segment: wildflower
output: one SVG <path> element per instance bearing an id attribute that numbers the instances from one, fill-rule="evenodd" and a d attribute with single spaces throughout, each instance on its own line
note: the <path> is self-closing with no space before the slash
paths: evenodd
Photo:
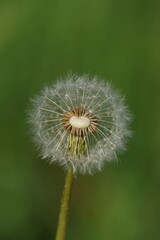
<path id="1" fill-rule="evenodd" d="M 35 141 L 40 149 L 43 158 L 49 158 L 51 162 L 56 162 L 61 165 L 63 165 L 67 168 L 71 167 L 74 172 L 78 172 L 83 174 L 88 173 L 90 174 L 97 170 L 101 170 L 104 163 L 116 159 L 116 155 L 118 151 L 125 149 L 126 138 L 130 135 L 130 131 L 128 129 L 128 124 L 130 120 L 130 115 L 124 103 L 124 99 L 117 91 L 112 89 L 109 83 L 105 83 L 104 81 L 100 81 L 96 77 L 92 79 L 85 75 L 81 76 L 70 75 L 64 80 L 60 80 L 54 85 L 49 88 L 47 87 L 43 90 L 41 96 L 36 97 L 33 101 L 34 105 L 33 109 L 30 114 L 30 122 L 32 123 Z"/>

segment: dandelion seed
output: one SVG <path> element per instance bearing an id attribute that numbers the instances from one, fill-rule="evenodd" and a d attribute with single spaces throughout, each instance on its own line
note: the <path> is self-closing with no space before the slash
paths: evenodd
<path id="1" fill-rule="evenodd" d="M 117 152 L 124 149 L 126 140 L 130 136 L 130 132 L 128 129 L 128 125 L 130 121 L 130 115 L 128 110 L 124 103 L 123 97 L 107 83 L 96 78 L 90 79 L 85 75 L 79 77 L 75 75 L 70 75 L 65 80 L 61 80 L 49 88 L 45 88 L 40 96 L 34 99 L 34 107 L 30 114 L 30 122 L 32 123 L 35 141 L 41 150 L 42 157 L 48 157 L 51 162 L 56 162 L 68 169 L 71 167 L 74 172 L 83 174 L 101 170 L 101 169 L 105 162 L 109 162 L 115 158 Z"/>

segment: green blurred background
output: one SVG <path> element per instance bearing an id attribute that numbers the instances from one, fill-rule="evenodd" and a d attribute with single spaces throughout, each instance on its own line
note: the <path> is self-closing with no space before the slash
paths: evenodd
<path id="1" fill-rule="evenodd" d="M 0 0 L 0 111 L 1 115 L 0 146 L 1 151 L 0 172 L 0 239 L 5 240 L 35 240 L 54 239 L 61 196 L 65 175 L 63 170 L 56 166 L 49 166 L 47 162 L 40 159 L 37 152 L 32 144 L 28 131 L 28 126 L 26 122 L 26 112 L 30 105 L 29 99 L 40 92 L 44 85 L 52 83 L 59 76 L 64 76 L 71 71 L 79 74 L 88 73 L 92 76 L 97 75 L 111 81 L 115 87 L 120 89 L 126 96 L 128 104 L 135 117 L 132 127 L 135 135 L 128 144 L 128 151 L 119 158 L 119 164 L 114 163 L 107 166 L 99 173 L 94 176 L 78 176 L 74 186 L 71 205 L 67 239 L 82 240 L 136 240 L 160 240 L 160 149 L 159 145 L 160 135 L 160 110 L 159 106 L 160 83 L 160 1 L 135 0 L 131 1 L 123 0 L 50 0 L 46 1 L 40 0 Z"/>

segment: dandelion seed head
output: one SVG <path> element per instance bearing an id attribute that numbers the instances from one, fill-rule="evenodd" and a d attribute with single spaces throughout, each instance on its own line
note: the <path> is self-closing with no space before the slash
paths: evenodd
<path id="1" fill-rule="evenodd" d="M 88 173 L 91 174 L 102 169 L 104 163 L 116 159 L 117 153 L 125 149 L 126 140 L 130 135 L 131 133 L 128 127 L 130 120 L 130 114 L 125 104 L 124 98 L 105 81 L 101 81 L 95 77 L 91 79 L 86 75 L 79 76 L 73 75 L 68 75 L 65 80 L 60 79 L 50 87 L 46 87 L 42 92 L 41 95 L 33 99 L 33 107 L 29 115 L 31 125 L 33 130 L 34 140 L 41 151 L 41 156 L 44 158 L 49 158 L 51 162 L 54 162 L 67 168 L 71 167 L 74 172 L 84 174 Z"/>

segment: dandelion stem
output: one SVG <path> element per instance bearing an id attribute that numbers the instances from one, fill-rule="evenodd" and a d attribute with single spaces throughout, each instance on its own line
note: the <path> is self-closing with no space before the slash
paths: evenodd
<path id="1" fill-rule="evenodd" d="M 73 172 L 71 168 L 69 168 L 67 173 L 66 176 L 64 188 L 62 197 L 61 206 L 59 214 L 59 217 L 57 229 L 55 240 L 65 240 L 66 230 L 67 223 L 67 219 L 69 207 L 71 193 L 73 182 Z"/>

